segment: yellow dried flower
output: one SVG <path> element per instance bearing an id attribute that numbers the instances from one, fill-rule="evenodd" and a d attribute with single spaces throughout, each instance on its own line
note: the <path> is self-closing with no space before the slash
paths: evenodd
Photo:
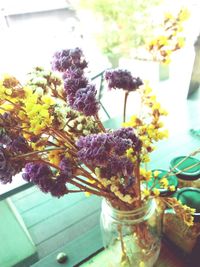
<path id="1" fill-rule="evenodd" d="M 156 170 L 153 172 L 153 176 L 156 178 L 159 176 L 160 172 L 161 171 Z"/>
<path id="2" fill-rule="evenodd" d="M 151 176 L 151 171 L 146 170 L 142 168 L 140 168 L 140 173 L 141 179 L 146 181 L 150 180 Z"/>
<path id="3" fill-rule="evenodd" d="M 154 189 L 152 191 L 155 196 L 159 196 L 160 195 L 160 191 L 156 188 L 152 188 Z"/>
<path id="4" fill-rule="evenodd" d="M 145 267 L 145 264 L 142 260 L 139 264 L 139 267 Z"/>
<path id="5" fill-rule="evenodd" d="M 168 187 L 171 192 L 172 190 L 172 192 L 176 190 L 175 186 L 173 185 L 172 185 Z"/>
<path id="6" fill-rule="evenodd" d="M 190 13 L 188 9 L 185 7 L 184 8 L 183 7 L 179 13 L 179 17 L 180 21 L 184 21 L 188 19 L 190 17 Z"/>
<path id="7" fill-rule="evenodd" d="M 49 161 L 53 164 L 57 166 L 59 165 L 60 159 L 60 155 L 61 151 L 59 150 L 53 150 L 54 151 L 50 151 L 48 154 Z"/>
<path id="8" fill-rule="evenodd" d="M 91 195 L 91 193 L 90 192 L 86 192 L 84 193 L 86 197 L 90 197 Z"/>
<path id="9" fill-rule="evenodd" d="M 163 177 L 165 178 L 160 179 L 159 184 L 160 182 L 161 187 L 165 188 L 166 190 L 168 187 L 169 182 L 167 178 Z"/>
<path id="10" fill-rule="evenodd" d="M 144 196 L 145 197 L 149 197 L 150 195 L 150 191 L 148 189 L 144 189 L 143 188 L 142 193 Z"/>
<path id="11" fill-rule="evenodd" d="M 150 158 L 148 154 L 145 154 L 141 156 L 141 162 L 146 163 L 150 162 Z"/>

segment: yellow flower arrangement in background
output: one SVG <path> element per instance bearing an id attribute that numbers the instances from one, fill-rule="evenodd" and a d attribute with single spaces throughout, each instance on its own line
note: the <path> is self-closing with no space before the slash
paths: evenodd
<path id="1" fill-rule="evenodd" d="M 185 43 L 185 39 L 181 34 L 183 31 L 183 24 L 190 16 L 189 12 L 187 8 L 181 8 L 177 15 L 173 15 L 172 13 L 166 12 L 164 15 L 164 19 L 161 25 L 160 29 L 160 33 L 153 38 L 147 45 L 148 52 L 149 51 L 152 55 L 154 60 L 159 61 L 166 64 L 169 64 L 171 60 L 171 56 L 173 52 L 178 50 L 182 48 L 183 47 Z"/>

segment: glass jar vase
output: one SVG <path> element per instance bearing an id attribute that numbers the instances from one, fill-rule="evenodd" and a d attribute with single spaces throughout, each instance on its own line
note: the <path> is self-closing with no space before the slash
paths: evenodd
<path id="1" fill-rule="evenodd" d="M 108 261 L 109 261 L 107 266 L 111 267 L 134 267 L 139 266 L 152 267 L 156 261 L 159 255 L 161 242 L 161 218 L 156 208 L 156 202 L 154 199 L 150 199 L 139 208 L 136 208 L 132 210 L 124 211 L 113 208 L 106 200 L 102 200 L 102 205 L 101 220 L 100 220 L 103 242 L 104 248 L 106 249 Z"/>

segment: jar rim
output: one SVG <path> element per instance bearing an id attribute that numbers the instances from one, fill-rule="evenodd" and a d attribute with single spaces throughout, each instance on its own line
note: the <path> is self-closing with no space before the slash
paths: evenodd
<path id="1" fill-rule="evenodd" d="M 130 221 L 134 220 L 139 221 L 141 220 L 153 211 L 155 210 L 156 205 L 155 198 L 152 197 L 145 201 L 142 206 L 137 208 L 133 208 L 132 210 L 120 210 L 115 208 L 105 199 L 103 199 L 102 204 L 102 211 L 107 213 L 110 217 L 115 220 L 119 217 L 123 217 L 124 221 Z"/>

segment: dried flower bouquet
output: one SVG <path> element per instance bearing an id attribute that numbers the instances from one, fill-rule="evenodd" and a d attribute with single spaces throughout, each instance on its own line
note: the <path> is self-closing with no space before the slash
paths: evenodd
<path id="1" fill-rule="evenodd" d="M 49 192 L 54 196 L 59 197 L 71 193 L 83 192 L 100 196 L 105 198 L 116 208 L 126 210 L 141 206 L 148 198 L 159 197 L 159 190 L 153 187 L 148 188 L 145 183 L 152 177 L 151 172 L 144 169 L 144 164 L 150 160 L 149 154 L 154 150 L 154 143 L 166 137 L 168 132 L 163 128 L 163 124 L 160 120 L 166 113 L 157 101 L 148 84 L 144 84 L 140 78 L 132 76 L 131 72 L 124 70 L 108 70 L 104 75 L 110 89 L 124 89 L 127 96 L 132 90 L 140 94 L 143 107 L 143 112 L 138 116 L 133 115 L 129 121 L 124 123 L 123 127 L 117 130 L 105 129 L 99 118 L 98 113 L 100 106 L 96 98 L 96 88 L 86 76 L 87 63 L 82 52 L 79 48 L 57 51 L 52 60 L 52 71 L 37 67 L 28 76 L 28 81 L 23 85 L 14 77 L 7 75 L 0 80 L 0 180 L 3 184 L 11 183 L 17 173 L 22 172 L 23 179 L 36 185 L 45 193 Z M 190 208 L 186 216 L 179 212 L 189 225 L 193 222 Z M 167 179 L 162 181 L 163 186 L 172 191 L 176 189 L 168 187 Z M 174 200 L 169 204 L 176 207 L 182 205 Z M 70 183 L 75 187 L 69 188 Z M 167 197 L 164 202 L 168 202 Z"/>

